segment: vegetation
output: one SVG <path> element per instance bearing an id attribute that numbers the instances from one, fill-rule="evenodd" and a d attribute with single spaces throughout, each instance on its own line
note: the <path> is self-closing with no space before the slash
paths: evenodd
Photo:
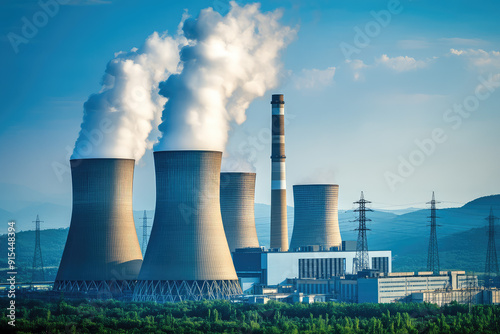
<path id="1" fill-rule="evenodd" d="M 456 233 L 438 240 L 440 260 L 442 270 L 461 270 L 470 271 L 480 275 L 485 269 L 485 265 L 487 249 L 487 227 L 469 229 L 468 231 Z M 415 246 L 404 251 L 397 252 L 393 252 L 393 271 L 425 271 L 427 262 L 427 251 L 422 251 L 422 246 Z M 496 244 L 500 245 L 500 235 L 496 235 Z"/>
<path id="2" fill-rule="evenodd" d="M 292 304 L 270 302 L 265 305 L 234 303 L 223 301 L 186 302 L 171 304 L 139 303 L 126 303 L 115 301 L 61 301 L 53 303 L 31 300 L 18 302 L 15 332 L 20 333 L 219 333 L 223 332 L 228 333 L 497 333 L 500 326 L 500 306 L 473 305 L 470 314 L 467 305 L 452 304 L 441 308 L 431 304 L 340 304 L 336 303 Z M 8 325 L 8 318 L 4 317 L 0 320 L 0 333 L 14 332 L 14 328 Z M 8 299 L 0 299 L 0 306 L 5 309 Z"/>
<path id="3" fill-rule="evenodd" d="M 67 237 L 68 229 L 49 229 L 40 231 L 42 256 L 45 269 L 45 281 L 54 281 Z M 16 278 L 18 282 L 29 282 L 32 277 L 32 269 L 35 241 L 35 231 L 25 231 L 16 233 L 16 268 L 17 274 Z M 3 283 L 7 278 L 7 256 L 0 257 L 0 279 Z M 0 235 L 0 249 L 7 251 L 7 234 Z"/>

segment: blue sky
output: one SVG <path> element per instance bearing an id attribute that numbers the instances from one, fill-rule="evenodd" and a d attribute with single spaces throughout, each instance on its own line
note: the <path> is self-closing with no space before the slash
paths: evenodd
<path id="1" fill-rule="evenodd" d="M 401 1 L 383 27 L 372 14 L 387 10 L 392 1 L 263 1 L 262 11 L 283 10 L 282 23 L 298 29 L 297 36 L 282 55 L 284 67 L 279 87 L 253 102 L 247 112 L 247 121 L 231 130 L 228 152 L 236 152 L 243 147 L 250 151 L 257 173 L 256 202 L 268 203 L 270 199 L 270 146 L 265 134 L 270 124 L 270 96 L 274 93 L 285 93 L 287 120 L 286 137 L 288 202 L 292 206 L 292 184 L 313 182 L 340 184 L 340 208 L 350 209 L 362 189 L 375 208 L 418 206 L 429 200 L 433 190 L 446 207 L 459 205 L 480 196 L 499 193 L 500 145 L 500 35 L 500 5 L 494 1 Z M 97 92 L 107 62 L 118 52 L 140 46 L 152 32 L 175 31 L 185 9 L 195 17 L 201 9 L 212 6 L 224 13 L 229 7 L 226 1 L 66 1 L 27 41 L 14 47 L 9 40 L 9 32 L 21 36 L 25 20 L 40 19 L 41 4 L 36 1 L 5 0 L 0 4 L 2 109 L 0 115 L 0 182 L 25 186 L 50 198 L 57 197 L 70 204 L 71 176 L 65 169 L 82 121 L 83 104 L 90 94 Z M 152 154 L 149 150 L 136 167 L 134 198 L 134 209 L 153 209 L 155 196 Z M 356 43 L 357 31 L 365 32 L 370 29 L 362 44 Z M 347 45 L 358 50 L 347 57 L 342 47 Z M 462 115 L 456 111 L 463 104 Z"/>

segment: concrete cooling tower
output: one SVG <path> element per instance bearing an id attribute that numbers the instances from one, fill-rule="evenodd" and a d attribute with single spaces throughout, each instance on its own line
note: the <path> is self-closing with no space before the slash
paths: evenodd
<path id="1" fill-rule="evenodd" d="M 259 247 L 255 223 L 254 207 L 255 187 L 256 173 L 249 173 L 226 172 L 221 173 L 220 200 L 222 219 L 228 244 L 231 252 L 239 248 Z"/>
<path id="2" fill-rule="evenodd" d="M 332 247 L 341 247 L 341 238 L 338 220 L 338 192 L 339 186 L 331 184 L 313 184 L 309 185 L 293 185 L 294 205 L 294 224 L 292 237 L 290 245 L 290 249 L 294 250 L 300 247 L 318 245 L 328 250 Z"/>
<path id="3" fill-rule="evenodd" d="M 213 151 L 162 151 L 154 153 L 156 176 L 156 209 L 150 238 L 134 294 L 134 300 L 141 301 L 172 302 L 187 300 L 218 299 L 227 299 L 242 293 L 232 260 L 225 234 L 221 216 L 219 192 L 220 182 L 220 173 L 222 153 Z"/>
<path id="4" fill-rule="evenodd" d="M 70 161 L 71 166 L 73 193 L 73 204 L 71 221 L 68 236 L 54 285 L 54 290 L 75 293 L 80 293 L 98 298 L 117 297 L 123 294 L 132 294 L 134 283 L 138 276 L 142 261 L 142 256 L 134 223 L 132 207 L 132 191 L 134 167 L 134 160 L 128 159 L 79 159 Z"/>

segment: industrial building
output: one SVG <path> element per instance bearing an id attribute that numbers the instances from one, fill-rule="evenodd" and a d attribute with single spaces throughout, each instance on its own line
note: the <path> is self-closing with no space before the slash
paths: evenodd
<path id="1" fill-rule="evenodd" d="M 335 286 L 334 291 L 338 300 L 347 302 L 370 303 L 387 303 L 401 301 L 413 293 L 446 288 L 454 290 L 467 287 L 471 278 L 466 275 L 464 271 L 441 271 L 439 275 L 435 275 L 431 272 L 402 272 L 382 274 L 365 271 L 356 276 L 348 276 L 341 278 L 335 278 Z M 477 277 L 473 278 L 477 287 Z"/>
<path id="2" fill-rule="evenodd" d="M 237 249 L 233 254 L 233 261 L 244 292 L 249 293 L 254 293 L 254 285 L 259 285 L 272 286 L 280 284 L 286 284 L 288 278 L 317 280 L 324 279 L 330 279 L 337 276 L 343 276 L 349 272 L 356 254 L 355 250 L 345 251 L 318 251 L 279 252 L 267 251 L 260 248 L 250 248 L 248 249 Z M 392 258 L 391 251 L 370 251 L 369 254 L 373 269 L 389 274 L 392 270 Z"/>
<path id="3" fill-rule="evenodd" d="M 124 159 L 89 159 L 71 160 L 73 187 L 73 213 L 67 242 L 54 286 L 54 290 L 80 292 L 99 297 L 118 297 L 126 295 L 137 301 L 171 302 L 208 299 L 231 299 L 244 294 L 258 294 L 255 300 L 271 295 L 276 299 L 286 298 L 297 301 L 315 301 L 333 299 L 351 302 L 390 302 L 410 297 L 425 300 L 427 291 L 449 287 L 460 290 L 464 285 L 464 274 L 459 272 L 423 273 L 392 273 L 392 253 L 387 250 L 368 251 L 367 247 L 363 248 L 367 268 L 353 275 L 354 265 L 359 254 L 359 241 L 342 241 L 338 219 L 338 200 L 339 186 L 334 184 L 303 184 L 293 186 L 295 221 L 289 249 L 288 244 L 284 135 L 284 96 L 276 93 L 272 96 L 271 203 L 271 246 L 269 250 L 259 247 L 255 223 L 254 202 L 256 173 L 221 172 L 222 152 L 197 150 L 187 151 L 154 151 L 156 182 L 156 209 L 149 241 L 143 261 L 132 214 L 132 188 L 134 160 Z"/>
<path id="4" fill-rule="evenodd" d="M 485 304 L 496 305 L 500 304 L 500 290 L 481 287 L 475 287 L 471 288 L 465 288 L 453 290 L 448 290 L 442 289 L 430 291 L 415 292 L 409 295 L 405 300 L 405 302 L 423 303 L 424 302 L 435 304 L 442 306 L 450 303 L 453 301 L 463 304 Z"/>
<path id="5" fill-rule="evenodd" d="M 67 239 L 53 289 L 58 291 L 102 298 L 119 297 L 125 295 L 131 295 L 142 263 L 142 256 L 134 223 L 132 207 L 132 186 L 135 161 L 130 159 L 76 159 L 70 161 L 71 167 L 73 198 L 71 221 Z"/>
<path id="6" fill-rule="evenodd" d="M 220 205 L 220 175 L 222 152 L 212 151 L 161 151 L 154 153 L 156 177 L 156 209 L 150 238 L 134 294 L 134 300 L 139 301 L 172 302 L 187 300 L 218 299 L 228 299 L 242 293 L 231 257 L 222 221 Z"/>
<path id="7" fill-rule="evenodd" d="M 249 248 L 259 247 L 255 222 L 254 206 L 256 173 L 224 172 L 221 173 L 220 190 L 220 201 L 222 220 L 229 248 L 232 253 L 238 248 Z"/>

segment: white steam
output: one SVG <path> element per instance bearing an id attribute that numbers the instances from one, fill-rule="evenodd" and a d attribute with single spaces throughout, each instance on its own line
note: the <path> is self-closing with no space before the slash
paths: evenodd
<path id="1" fill-rule="evenodd" d="M 158 129 L 163 133 L 155 147 L 155 151 L 172 150 L 215 150 L 224 151 L 231 123 L 242 124 L 246 118 L 245 112 L 252 100 L 264 95 L 266 91 L 276 86 L 278 82 L 278 74 L 282 67 L 279 61 L 279 53 L 288 44 L 295 34 L 294 30 L 279 24 L 280 12 L 261 13 L 258 3 L 241 7 L 232 2 L 230 12 L 224 17 L 210 8 L 202 10 L 197 19 L 189 18 L 183 24 L 183 33 L 188 42 L 182 49 L 180 55 L 182 72 L 171 76 L 160 84 L 160 94 L 168 99 L 163 111 L 162 122 Z"/>
<path id="2" fill-rule="evenodd" d="M 140 49 L 133 48 L 129 53 L 122 52 L 115 54 L 115 58 L 108 63 L 102 83 L 102 87 L 99 93 L 91 95 L 84 105 L 84 114 L 80 132 L 73 152 L 72 159 L 98 158 L 126 158 L 138 160 L 142 157 L 147 149 L 152 147 L 152 143 L 148 138 L 154 124 L 158 125 L 161 120 L 161 112 L 167 99 L 158 94 L 158 83 L 165 80 L 173 73 L 176 73 L 179 65 L 179 49 L 187 43 L 182 36 L 174 38 L 167 36 L 160 36 L 155 32 L 148 38 Z"/>
<path id="3" fill-rule="evenodd" d="M 278 82 L 278 75 L 282 67 L 279 61 L 279 53 L 295 35 L 295 31 L 278 23 L 281 12 L 260 13 L 259 3 L 241 7 L 232 2 L 230 12 L 224 17 L 210 8 L 202 10 L 197 19 L 183 17 L 176 36 L 159 35 L 155 32 L 148 38 L 140 49 L 133 48 L 129 53 L 119 52 L 107 65 L 100 92 L 90 96 L 84 106 L 84 114 L 80 133 L 71 159 L 100 158 L 126 158 L 138 160 L 153 146 L 154 129 L 158 126 L 162 133 L 154 150 L 215 150 L 224 151 L 231 123 L 242 124 L 246 118 L 245 112 L 253 99 L 264 95 L 266 91 L 276 86 Z"/>

